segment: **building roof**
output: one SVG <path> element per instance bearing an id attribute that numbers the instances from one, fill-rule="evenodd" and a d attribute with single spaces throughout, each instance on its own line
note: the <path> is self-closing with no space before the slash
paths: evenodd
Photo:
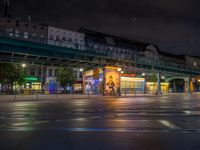
<path id="1" fill-rule="evenodd" d="M 94 31 L 89 29 L 81 28 L 77 31 L 84 33 L 85 33 L 85 35 L 86 41 L 90 41 L 99 43 L 108 45 L 116 47 L 125 48 L 131 50 L 138 50 L 137 44 L 136 41 L 128 39 L 113 35 L 99 32 Z"/>

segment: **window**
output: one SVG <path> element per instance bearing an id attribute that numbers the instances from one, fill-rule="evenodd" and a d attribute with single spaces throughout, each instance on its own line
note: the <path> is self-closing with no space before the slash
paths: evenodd
<path id="1" fill-rule="evenodd" d="M 9 30 L 9 36 L 13 37 L 13 29 L 11 27 Z"/>
<path id="2" fill-rule="evenodd" d="M 24 38 L 27 39 L 28 39 L 28 32 L 24 32 Z"/>
<path id="3" fill-rule="evenodd" d="M 44 27 L 39 28 L 42 30 L 44 30 Z"/>
<path id="4" fill-rule="evenodd" d="M 40 38 L 44 38 L 44 35 L 42 34 L 41 33 Z"/>
<path id="5" fill-rule="evenodd" d="M 16 26 L 19 27 L 19 20 L 16 21 Z"/>
<path id="6" fill-rule="evenodd" d="M 35 26 L 34 24 L 33 28 L 37 28 L 36 24 Z"/>
<path id="7" fill-rule="evenodd" d="M 72 38 L 69 38 L 68 41 L 71 42 L 72 42 Z"/>
<path id="8" fill-rule="evenodd" d="M 15 37 L 19 37 L 19 31 L 17 30 L 15 30 Z"/>
<path id="9" fill-rule="evenodd" d="M 25 24 L 26 27 L 28 27 L 28 24 Z"/>
<path id="10" fill-rule="evenodd" d="M 50 40 L 52 40 L 53 42 L 54 38 L 53 35 L 50 35 Z"/>
<path id="11" fill-rule="evenodd" d="M 59 41 L 59 36 L 56 36 L 56 41 Z"/>
<path id="12" fill-rule="evenodd" d="M 38 71 L 38 76 L 41 76 L 41 72 L 42 73 L 40 68 Z"/>
<path id="13" fill-rule="evenodd" d="M 52 69 L 49 69 L 49 77 L 52 77 Z"/>
<path id="14" fill-rule="evenodd" d="M 35 69 L 33 68 L 31 68 L 30 75 L 33 76 L 35 75 Z"/>
<path id="15" fill-rule="evenodd" d="M 66 41 L 66 37 L 63 37 L 62 40 L 65 41 Z"/>
<path id="16" fill-rule="evenodd" d="M 76 79 L 78 75 L 78 71 L 75 70 L 74 72 L 74 76 Z"/>
<path id="17" fill-rule="evenodd" d="M 58 71 L 58 69 L 55 69 L 55 77 L 57 77 Z"/>

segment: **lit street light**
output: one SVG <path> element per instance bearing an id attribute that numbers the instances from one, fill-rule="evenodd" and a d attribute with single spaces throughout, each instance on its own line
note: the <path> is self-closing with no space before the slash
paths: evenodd
<path id="1" fill-rule="evenodd" d="M 22 64 L 22 67 L 25 68 L 26 66 L 26 64 Z"/>

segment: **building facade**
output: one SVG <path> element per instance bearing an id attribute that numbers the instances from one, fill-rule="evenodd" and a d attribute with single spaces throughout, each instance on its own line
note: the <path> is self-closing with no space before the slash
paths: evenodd
<path id="1" fill-rule="evenodd" d="M 7 37 L 16 39 L 29 41 L 43 43 L 47 43 L 48 27 L 45 25 L 40 25 L 29 22 L 22 21 L 19 19 L 8 18 L 0 17 L 0 34 L 1 34 Z"/>
<path id="2" fill-rule="evenodd" d="M 48 26 L 48 44 L 58 46 L 70 48 L 84 50 L 84 34 L 82 33 L 77 32 L 69 30 L 59 28 L 50 26 Z"/>

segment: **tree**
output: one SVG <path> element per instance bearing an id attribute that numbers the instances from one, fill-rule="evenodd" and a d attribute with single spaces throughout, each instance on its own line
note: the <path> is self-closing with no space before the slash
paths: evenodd
<path id="1" fill-rule="evenodd" d="M 22 67 L 19 65 L 12 63 L 7 63 L 1 62 L 0 65 L 0 82 L 2 85 L 2 89 L 5 88 L 7 90 L 9 90 L 13 91 L 13 84 L 15 83 L 19 83 L 17 84 L 21 85 L 25 82 L 24 77 L 25 77 L 25 73 Z"/>
<path id="2" fill-rule="evenodd" d="M 157 76 L 155 71 L 152 72 L 152 77 L 150 78 L 150 82 L 156 82 L 157 80 Z"/>
<path id="3" fill-rule="evenodd" d="M 66 86 L 68 85 L 72 86 L 74 84 L 75 80 L 76 80 L 74 76 L 73 69 L 65 67 L 62 67 L 58 69 L 56 80 L 57 78 L 57 80 L 64 89 L 65 90 L 66 90 Z"/>

